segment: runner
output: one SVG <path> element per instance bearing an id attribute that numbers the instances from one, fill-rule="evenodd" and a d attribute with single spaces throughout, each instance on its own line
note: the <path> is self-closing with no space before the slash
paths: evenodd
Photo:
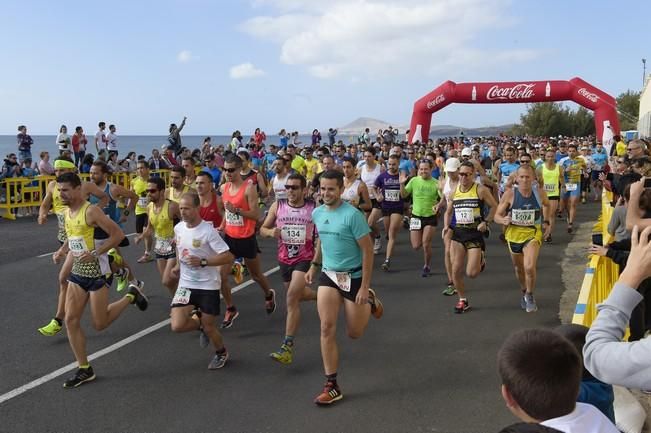
<path id="1" fill-rule="evenodd" d="M 190 191 L 193 187 L 184 183 L 184 181 L 186 170 L 182 167 L 175 166 L 171 168 L 169 175 L 169 179 L 170 185 L 165 192 L 165 198 L 178 204 L 182 195 Z"/>
<path id="2" fill-rule="evenodd" d="M 439 195 L 445 199 L 439 201 L 437 208 L 435 213 L 440 213 L 442 209 L 447 209 L 447 205 L 457 187 L 459 179 L 459 173 L 460 161 L 456 158 L 449 158 L 445 163 L 444 177 L 443 182 L 439 183 Z M 446 287 L 441 293 L 447 296 L 454 296 L 457 292 L 454 286 L 451 257 L 451 248 L 452 230 L 442 230 L 442 237 L 444 244 L 444 261 L 448 282 Z"/>
<path id="3" fill-rule="evenodd" d="M 147 225 L 147 211 L 148 199 L 146 190 L 149 176 L 149 166 L 145 160 L 139 160 L 137 163 L 137 176 L 131 180 L 131 189 L 139 197 L 135 207 L 136 223 L 136 233 L 139 235 L 143 234 L 144 229 Z M 145 252 L 137 261 L 139 263 L 146 263 L 155 259 L 152 249 L 152 241 L 151 237 L 144 237 Z"/>
<path id="4" fill-rule="evenodd" d="M 585 162 L 582 158 L 578 157 L 577 148 L 575 144 L 568 145 L 568 156 L 562 159 L 559 163 L 563 169 L 564 176 L 563 203 L 563 207 L 567 213 L 567 232 L 573 234 L 573 224 L 576 214 L 576 207 L 581 195 L 581 181 L 585 167 Z"/>
<path id="5" fill-rule="evenodd" d="M 64 383 L 64 388 L 73 388 L 95 379 L 96 375 L 89 364 L 86 352 L 86 339 L 80 325 L 81 317 L 89 300 L 93 326 L 98 331 L 106 328 L 131 304 L 136 304 L 141 311 L 147 310 L 148 300 L 136 286 L 130 286 L 127 294 L 118 301 L 108 304 L 108 287 L 105 275 L 109 272 L 107 252 L 119 244 L 124 235 L 120 228 L 98 208 L 84 200 L 80 179 L 75 173 L 66 173 L 56 178 L 62 202 L 69 207 L 65 212 L 65 226 L 67 237 L 67 255 L 72 256 L 73 263 L 69 281 L 65 310 L 65 319 L 69 342 L 79 367 L 74 376 Z M 104 240 L 94 240 L 94 227 L 99 227 L 110 236 Z M 55 259 L 63 258 L 61 253 Z"/>
<path id="6" fill-rule="evenodd" d="M 376 225 L 382 214 L 379 204 L 375 195 L 375 182 L 381 172 L 381 166 L 376 162 L 375 157 L 376 150 L 372 147 L 368 147 L 364 152 L 364 162 L 359 168 L 360 178 L 367 186 L 372 205 L 372 209 L 367 214 L 368 224 L 371 229 L 371 235 L 374 240 L 373 250 L 374 254 L 379 254 L 381 247 L 381 239 L 380 232 Z"/>
<path id="7" fill-rule="evenodd" d="M 287 198 L 275 201 L 271 206 L 267 216 L 260 230 L 262 236 L 278 239 L 278 260 L 284 284 L 287 290 L 287 314 L 284 340 L 279 350 L 270 354 L 271 358 L 283 364 L 289 364 L 293 361 L 294 340 L 300 321 L 300 302 L 316 300 L 316 292 L 306 286 L 305 273 L 309 270 L 311 261 L 314 256 L 314 249 L 316 237 L 315 227 L 312 221 L 312 212 L 316 205 L 311 201 L 306 202 L 304 198 L 307 185 L 306 179 L 295 172 L 288 177 L 286 186 Z"/>
<path id="8" fill-rule="evenodd" d="M 203 220 L 212 223 L 214 228 L 218 229 L 221 225 L 223 220 L 223 204 L 220 197 L 216 193 L 213 186 L 214 185 L 214 181 L 210 173 L 202 172 L 197 175 L 196 186 L 200 201 L 200 214 Z"/>
<path id="9" fill-rule="evenodd" d="M 432 247 L 432 239 L 435 233 L 437 222 L 437 216 L 439 197 L 439 185 L 437 180 L 432 177 L 432 162 L 426 159 L 421 161 L 418 166 L 418 175 L 407 182 L 407 175 L 401 174 L 400 178 L 401 192 L 403 197 L 412 196 L 412 214 L 410 220 L 410 238 L 412 247 L 415 251 L 423 247 L 424 264 L 421 277 L 428 277 L 431 269 Z"/>
<path id="10" fill-rule="evenodd" d="M 211 342 L 215 349 L 215 354 L 208 366 L 210 370 L 223 368 L 229 356 L 215 322 L 220 312 L 220 304 L 219 289 L 221 284 L 219 267 L 233 262 L 233 256 L 229 251 L 228 247 L 210 223 L 202 220 L 200 214 L 200 201 L 197 193 L 189 192 L 182 195 L 179 204 L 182 221 L 174 227 L 174 237 L 176 245 L 177 264 L 172 268 L 171 273 L 180 282 L 171 303 L 171 328 L 173 332 L 181 332 L 200 331 L 199 345 L 205 349 Z"/>
<path id="11" fill-rule="evenodd" d="M 536 280 L 538 256 L 543 237 L 542 220 L 544 214 L 549 214 L 549 201 L 543 188 L 540 184 L 534 184 L 535 173 L 531 165 L 523 164 L 517 171 L 517 187 L 507 189 L 498 206 L 495 216 L 495 221 L 506 228 L 505 236 L 517 278 L 520 284 L 521 294 L 521 308 L 529 313 L 534 312 L 538 309 L 534 296 L 534 291 Z M 547 223 L 545 237 L 548 237 L 551 227 Z M 547 209 L 543 213 L 543 208 Z"/>
<path id="12" fill-rule="evenodd" d="M 184 157 L 181 163 L 181 167 L 184 171 L 183 181 L 183 185 L 188 186 L 186 187 L 194 188 L 196 179 L 195 168 L 195 160 L 191 157 Z"/>
<path id="13" fill-rule="evenodd" d="M 274 313 L 276 307 L 274 291 L 260 269 L 260 260 L 258 256 L 258 246 L 255 234 L 255 228 L 260 211 L 257 192 L 253 184 L 242 179 L 240 172 L 242 165 L 242 161 L 237 155 L 229 155 L 226 159 L 224 165 L 224 173 L 227 182 L 221 186 L 221 191 L 225 209 L 225 216 L 222 226 L 225 241 L 234 256 L 243 258 L 253 280 L 259 284 L 265 295 L 265 308 L 268 314 Z M 232 262 L 229 266 L 221 266 L 223 298 L 227 306 L 227 310 L 222 323 L 222 328 L 229 328 L 239 314 L 232 300 L 231 289 L 227 279 L 232 267 Z"/>
<path id="14" fill-rule="evenodd" d="M 287 199 L 287 192 L 285 189 L 285 185 L 290 174 L 289 164 L 287 162 L 284 157 L 279 157 L 272 163 L 273 170 L 275 174 L 271 181 L 271 191 L 276 200 Z"/>
<path id="15" fill-rule="evenodd" d="M 339 351 L 336 341 L 336 329 L 339 312 L 343 303 L 347 335 L 355 339 L 362 336 L 371 314 L 378 319 L 383 315 L 383 305 L 370 287 L 370 283 L 373 265 L 373 251 L 367 223 L 363 215 L 354 208 L 340 199 L 343 188 L 343 174 L 338 171 L 330 170 L 321 175 L 321 195 L 325 205 L 316 208 L 312 215 L 319 237 L 312 265 L 306 275 L 307 285 L 316 281 L 316 275 L 321 267 L 320 259 L 323 255 L 323 267 L 318 280 L 317 306 L 321 323 L 321 351 L 326 380 L 323 392 L 316 397 L 314 402 L 319 405 L 328 405 L 342 399 L 343 395 L 337 383 L 337 374 L 339 359 Z"/>
<path id="16" fill-rule="evenodd" d="M 136 244 L 147 238 L 154 238 L 154 244 L 153 251 L 155 255 L 157 268 L 161 277 L 161 282 L 169 291 L 172 296 L 175 293 L 178 281 L 174 276 L 171 271 L 176 264 L 176 255 L 174 247 L 174 221 L 180 220 L 179 205 L 175 202 L 165 198 L 165 183 L 161 177 L 149 177 L 147 187 L 147 193 L 149 202 L 147 208 L 148 223 L 142 234 L 138 235 L 135 239 Z"/>
<path id="17" fill-rule="evenodd" d="M 67 241 L 67 236 L 65 230 L 64 216 L 67 208 L 62 199 L 60 193 L 56 180 L 52 180 L 47 186 L 45 195 L 39 209 L 38 224 L 42 225 L 47 222 L 47 216 L 50 209 L 56 214 L 58 226 L 57 239 L 62 247 Z M 38 329 L 39 333 L 45 336 L 53 336 L 57 334 L 61 331 L 65 314 L 65 305 L 68 283 L 68 277 L 72 268 L 72 258 L 65 260 L 60 270 L 58 278 L 59 285 L 57 307 L 55 315 L 48 324 Z M 82 195 L 87 198 L 94 196 L 99 199 L 98 204 L 105 207 L 109 199 L 103 191 L 91 182 L 82 182 Z M 65 173 L 75 173 L 76 167 L 72 161 L 61 157 L 54 161 L 55 176 L 59 176 Z"/>
<path id="18" fill-rule="evenodd" d="M 390 155 L 388 162 L 387 171 L 381 173 L 376 179 L 374 183 L 374 193 L 376 200 L 380 203 L 385 231 L 388 237 L 385 259 L 381 266 L 382 270 L 389 271 L 391 259 L 397 235 L 402 223 L 404 208 L 404 202 L 401 196 L 401 177 L 399 174 L 399 157 L 396 155 Z"/>
<path id="19" fill-rule="evenodd" d="M 485 266 L 485 248 L 484 235 L 493 219 L 496 210 L 497 204 L 490 191 L 485 187 L 474 182 L 475 176 L 475 167 L 470 161 L 462 163 L 459 169 L 459 182 L 447 205 L 444 232 L 452 231 L 452 235 L 450 248 L 453 282 L 454 286 L 458 293 L 459 299 L 455 307 L 455 313 L 463 313 L 471 309 L 465 294 L 465 286 L 463 278 L 464 266 L 467 257 L 465 272 L 469 278 L 476 278 Z M 490 207 L 488 216 L 482 216 L 482 201 Z"/>
<path id="20" fill-rule="evenodd" d="M 499 159 L 495 164 L 497 169 L 497 179 L 499 186 L 499 192 L 498 192 L 500 199 L 506 188 L 506 184 L 510 175 L 518 169 L 519 165 L 516 155 L 516 150 L 512 147 L 509 146 L 504 149 L 503 158 Z"/>
<path id="21" fill-rule="evenodd" d="M 365 183 L 356 177 L 355 160 L 349 157 L 343 157 L 342 166 L 344 177 L 344 189 L 341 196 L 342 200 L 363 211 L 371 211 L 371 202 L 368 189 Z"/>
<path id="22" fill-rule="evenodd" d="M 597 142 L 596 146 L 592 155 L 593 169 L 591 174 L 592 178 L 592 185 L 594 194 L 592 199 L 596 202 L 600 201 L 603 189 L 603 185 L 600 179 L 600 175 L 605 172 L 608 164 L 608 156 L 601 142 Z"/>
<path id="23" fill-rule="evenodd" d="M 560 197 L 560 191 L 564 184 L 563 169 L 560 164 L 556 164 L 555 153 L 550 147 L 545 153 L 545 163 L 537 170 L 538 183 L 543 186 L 549 201 L 549 206 L 543 208 L 543 220 L 545 225 L 549 225 L 549 229 L 545 228 L 545 232 L 544 241 L 548 243 L 552 243 L 552 235 L 555 223 Z"/>

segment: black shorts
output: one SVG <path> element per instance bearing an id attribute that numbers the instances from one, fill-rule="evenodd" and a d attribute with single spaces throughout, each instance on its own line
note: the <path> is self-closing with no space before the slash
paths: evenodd
<path id="1" fill-rule="evenodd" d="M 142 213 L 144 214 L 140 214 L 136 215 L 136 233 L 141 234 L 142 234 L 145 226 L 147 225 L 148 221 L 148 217 L 147 213 Z"/>
<path id="2" fill-rule="evenodd" d="M 319 278 L 319 286 L 325 286 L 332 287 L 338 290 L 341 296 L 353 302 L 355 302 L 357 294 L 361 286 L 362 278 L 351 278 L 351 284 L 350 291 L 346 292 L 340 289 L 335 282 L 333 282 L 323 271 Z"/>
<path id="3" fill-rule="evenodd" d="M 458 242 L 462 244 L 466 250 L 477 248 L 482 248 L 480 249 L 485 250 L 485 243 L 483 234 L 479 231 L 474 229 L 467 229 L 456 227 L 453 230 L 453 232 L 451 240 Z"/>
<path id="4" fill-rule="evenodd" d="M 279 262 L 280 271 L 283 282 L 287 282 L 287 283 L 291 281 L 293 272 L 297 271 L 306 273 L 309 269 L 311 265 L 311 261 L 300 261 L 291 265 Z"/>
<path id="5" fill-rule="evenodd" d="M 397 208 L 392 208 L 386 209 L 382 208 L 382 215 L 386 217 L 386 216 L 390 216 L 392 214 L 396 214 L 403 215 L 404 211 L 404 205 L 403 207 Z"/>
<path id="6" fill-rule="evenodd" d="M 168 260 L 171 259 L 175 259 L 176 257 L 176 252 L 174 251 L 168 254 L 162 254 L 154 253 L 157 260 L 160 259 Z"/>
<path id="7" fill-rule="evenodd" d="M 591 173 L 591 177 L 592 181 L 600 181 L 599 179 L 599 175 L 603 173 L 603 171 L 597 170 L 593 170 Z"/>
<path id="8" fill-rule="evenodd" d="M 104 276 L 93 278 L 85 277 L 70 273 L 72 274 L 68 277 L 68 281 L 77 285 L 87 292 L 92 292 L 97 291 L 108 285 L 108 284 Z"/>
<path id="9" fill-rule="evenodd" d="M 560 197 L 558 196 L 548 196 L 549 201 L 550 200 L 559 201 L 560 199 Z"/>
<path id="10" fill-rule="evenodd" d="M 171 304 L 171 308 L 191 306 L 198 308 L 201 312 L 209 315 L 218 316 L 220 313 L 220 294 L 219 290 L 187 289 L 191 292 L 188 304 Z"/>
<path id="11" fill-rule="evenodd" d="M 374 199 L 371 199 L 371 204 L 372 209 L 381 209 L 381 207 L 377 199 L 372 198 Z"/>
<path id="12" fill-rule="evenodd" d="M 245 238 L 233 238 L 225 234 L 224 236 L 224 240 L 229 247 L 230 251 L 234 256 L 236 258 L 255 259 L 259 251 L 256 236 L 252 235 L 251 237 Z"/>
<path id="13" fill-rule="evenodd" d="M 434 215 L 427 217 L 422 217 L 415 215 L 412 212 L 411 218 L 419 219 L 421 222 L 421 231 L 424 227 L 429 226 L 437 227 L 438 223 L 438 219 L 436 215 Z M 412 230 L 415 231 L 419 231 L 417 230 Z M 410 227 L 410 231 L 412 231 L 411 229 Z"/>

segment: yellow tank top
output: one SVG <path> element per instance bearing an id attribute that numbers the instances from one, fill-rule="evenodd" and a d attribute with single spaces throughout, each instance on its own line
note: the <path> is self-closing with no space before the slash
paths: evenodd
<path id="1" fill-rule="evenodd" d="M 552 197 L 556 197 L 560 195 L 559 191 L 560 171 L 559 165 L 557 163 L 554 169 L 547 169 L 545 164 L 543 164 L 542 169 L 543 179 L 544 185 L 544 189 L 547 195 Z"/>
<path id="2" fill-rule="evenodd" d="M 138 200 L 135 209 L 135 214 L 139 215 L 147 213 L 148 198 L 146 190 L 147 188 L 147 181 L 139 177 L 135 177 L 131 182 L 131 188 L 138 196 Z"/>
<path id="3" fill-rule="evenodd" d="M 478 195 L 478 185 L 475 182 L 467 192 L 462 192 L 460 188 L 462 185 L 458 184 L 453 195 L 453 205 L 455 221 L 455 226 L 465 228 L 476 228 L 481 221 L 481 201 Z"/>
<path id="4" fill-rule="evenodd" d="M 59 185 L 55 184 L 52 193 L 52 207 L 55 214 L 62 214 L 66 211 L 67 207 L 67 206 L 63 204 L 58 186 Z"/>
<path id="5" fill-rule="evenodd" d="M 188 192 L 190 188 L 188 185 L 184 185 L 182 192 L 178 194 L 178 197 L 175 193 L 175 192 L 174 188 L 170 187 L 167 190 L 167 199 L 176 203 L 179 203 L 181 197 L 184 193 Z"/>
<path id="6" fill-rule="evenodd" d="M 174 237 L 174 225 L 172 220 L 169 215 L 169 208 L 170 202 L 166 199 L 160 211 L 156 213 L 154 203 L 149 203 L 148 208 L 148 214 L 149 222 L 152 226 L 156 237 L 164 239 L 170 239 Z"/>
<path id="7" fill-rule="evenodd" d="M 69 248 L 74 258 L 72 269 L 73 274 L 89 278 L 96 278 L 102 276 L 99 261 L 97 260 L 91 262 L 83 263 L 78 261 L 77 257 L 86 252 L 95 250 L 94 227 L 88 225 L 86 221 L 86 213 L 90 203 L 86 201 L 79 210 L 75 216 L 72 216 L 68 207 L 65 212 L 65 230 L 67 235 Z"/>

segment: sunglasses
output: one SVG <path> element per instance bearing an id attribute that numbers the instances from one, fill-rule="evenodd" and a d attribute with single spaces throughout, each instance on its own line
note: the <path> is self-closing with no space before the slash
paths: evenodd
<path id="1" fill-rule="evenodd" d="M 529 164 L 532 162 L 529 160 L 520 160 L 520 163 L 523 164 Z"/>
<path id="2" fill-rule="evenodd" d="M 159 191 L 158 189 L 147 189 L 145 190 L 147 193 L 151 193 L 151 194 L 155 193 Z"/>
<path id="3" fill-rule="evenodd" d="M 225 171 L 229 173 L 232 173 L 238 170 L 238 168 L 224 168 L 224 172 Z"/>
<path id="4" fill-rule="evenodd" d="M 284 185 L 284 186 L 286 190 L 298 190 L 302 188 L 298 185 L 286 185 L 288 184 Z"/>
<path id="5" fill-rule="evenodd" d="M 471 173 L 467 173 L 459 172 L 459 176 L 462 177 L 467 177 L 471 176 Z"/>

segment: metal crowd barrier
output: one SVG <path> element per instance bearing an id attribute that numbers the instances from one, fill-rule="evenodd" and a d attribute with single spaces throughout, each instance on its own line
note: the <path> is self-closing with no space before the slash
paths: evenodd
<path id="1" fill-rule="evenodd" d="M 572 323 L 584 325 L 589 327 L 595 319 L 597 315 L 597 311 L 596 306 L 607 298 L 611 290 L 619 276 L 619 266 L 613 262 L 610 258 L 596 255 L 591 255 L 590 260 L 587 266 L 572 321 Z M 605 190 L 602 195 L 601 209 L 601 213 L 597 222 L 593 230 L 593 234 L 601 234 L 604 246 L 611 242 L 611 237 L 607 230 L 608 224 L 612 216 L 613 210 L 611 205 L 613 194 Z"/>
<path id="2" fill-rule="evenodd" d="M 35 207 L 39 207 L 46 192 L 47 186 L 56 177 L 43 175 L 44 176 L 26 177 L 18 177 L 6 178 L 0 181 L 0 194 L 5 200 L 0 202 L 0 217 L 15 221 L 19 209 L 28 210 Z M 109 176 L 109 181 L 124 187 L 130 190 L 131 180 L 137 175 L 129 173 L 116 173 Z M 169 186 L 169 176 L 170 170 L 150 170 L 150 176 L 160 176 L 165 180 L 166 186 Z M 90 181 L 90 175 L 87 173 L 78 173 L 83 181 Z"/>

